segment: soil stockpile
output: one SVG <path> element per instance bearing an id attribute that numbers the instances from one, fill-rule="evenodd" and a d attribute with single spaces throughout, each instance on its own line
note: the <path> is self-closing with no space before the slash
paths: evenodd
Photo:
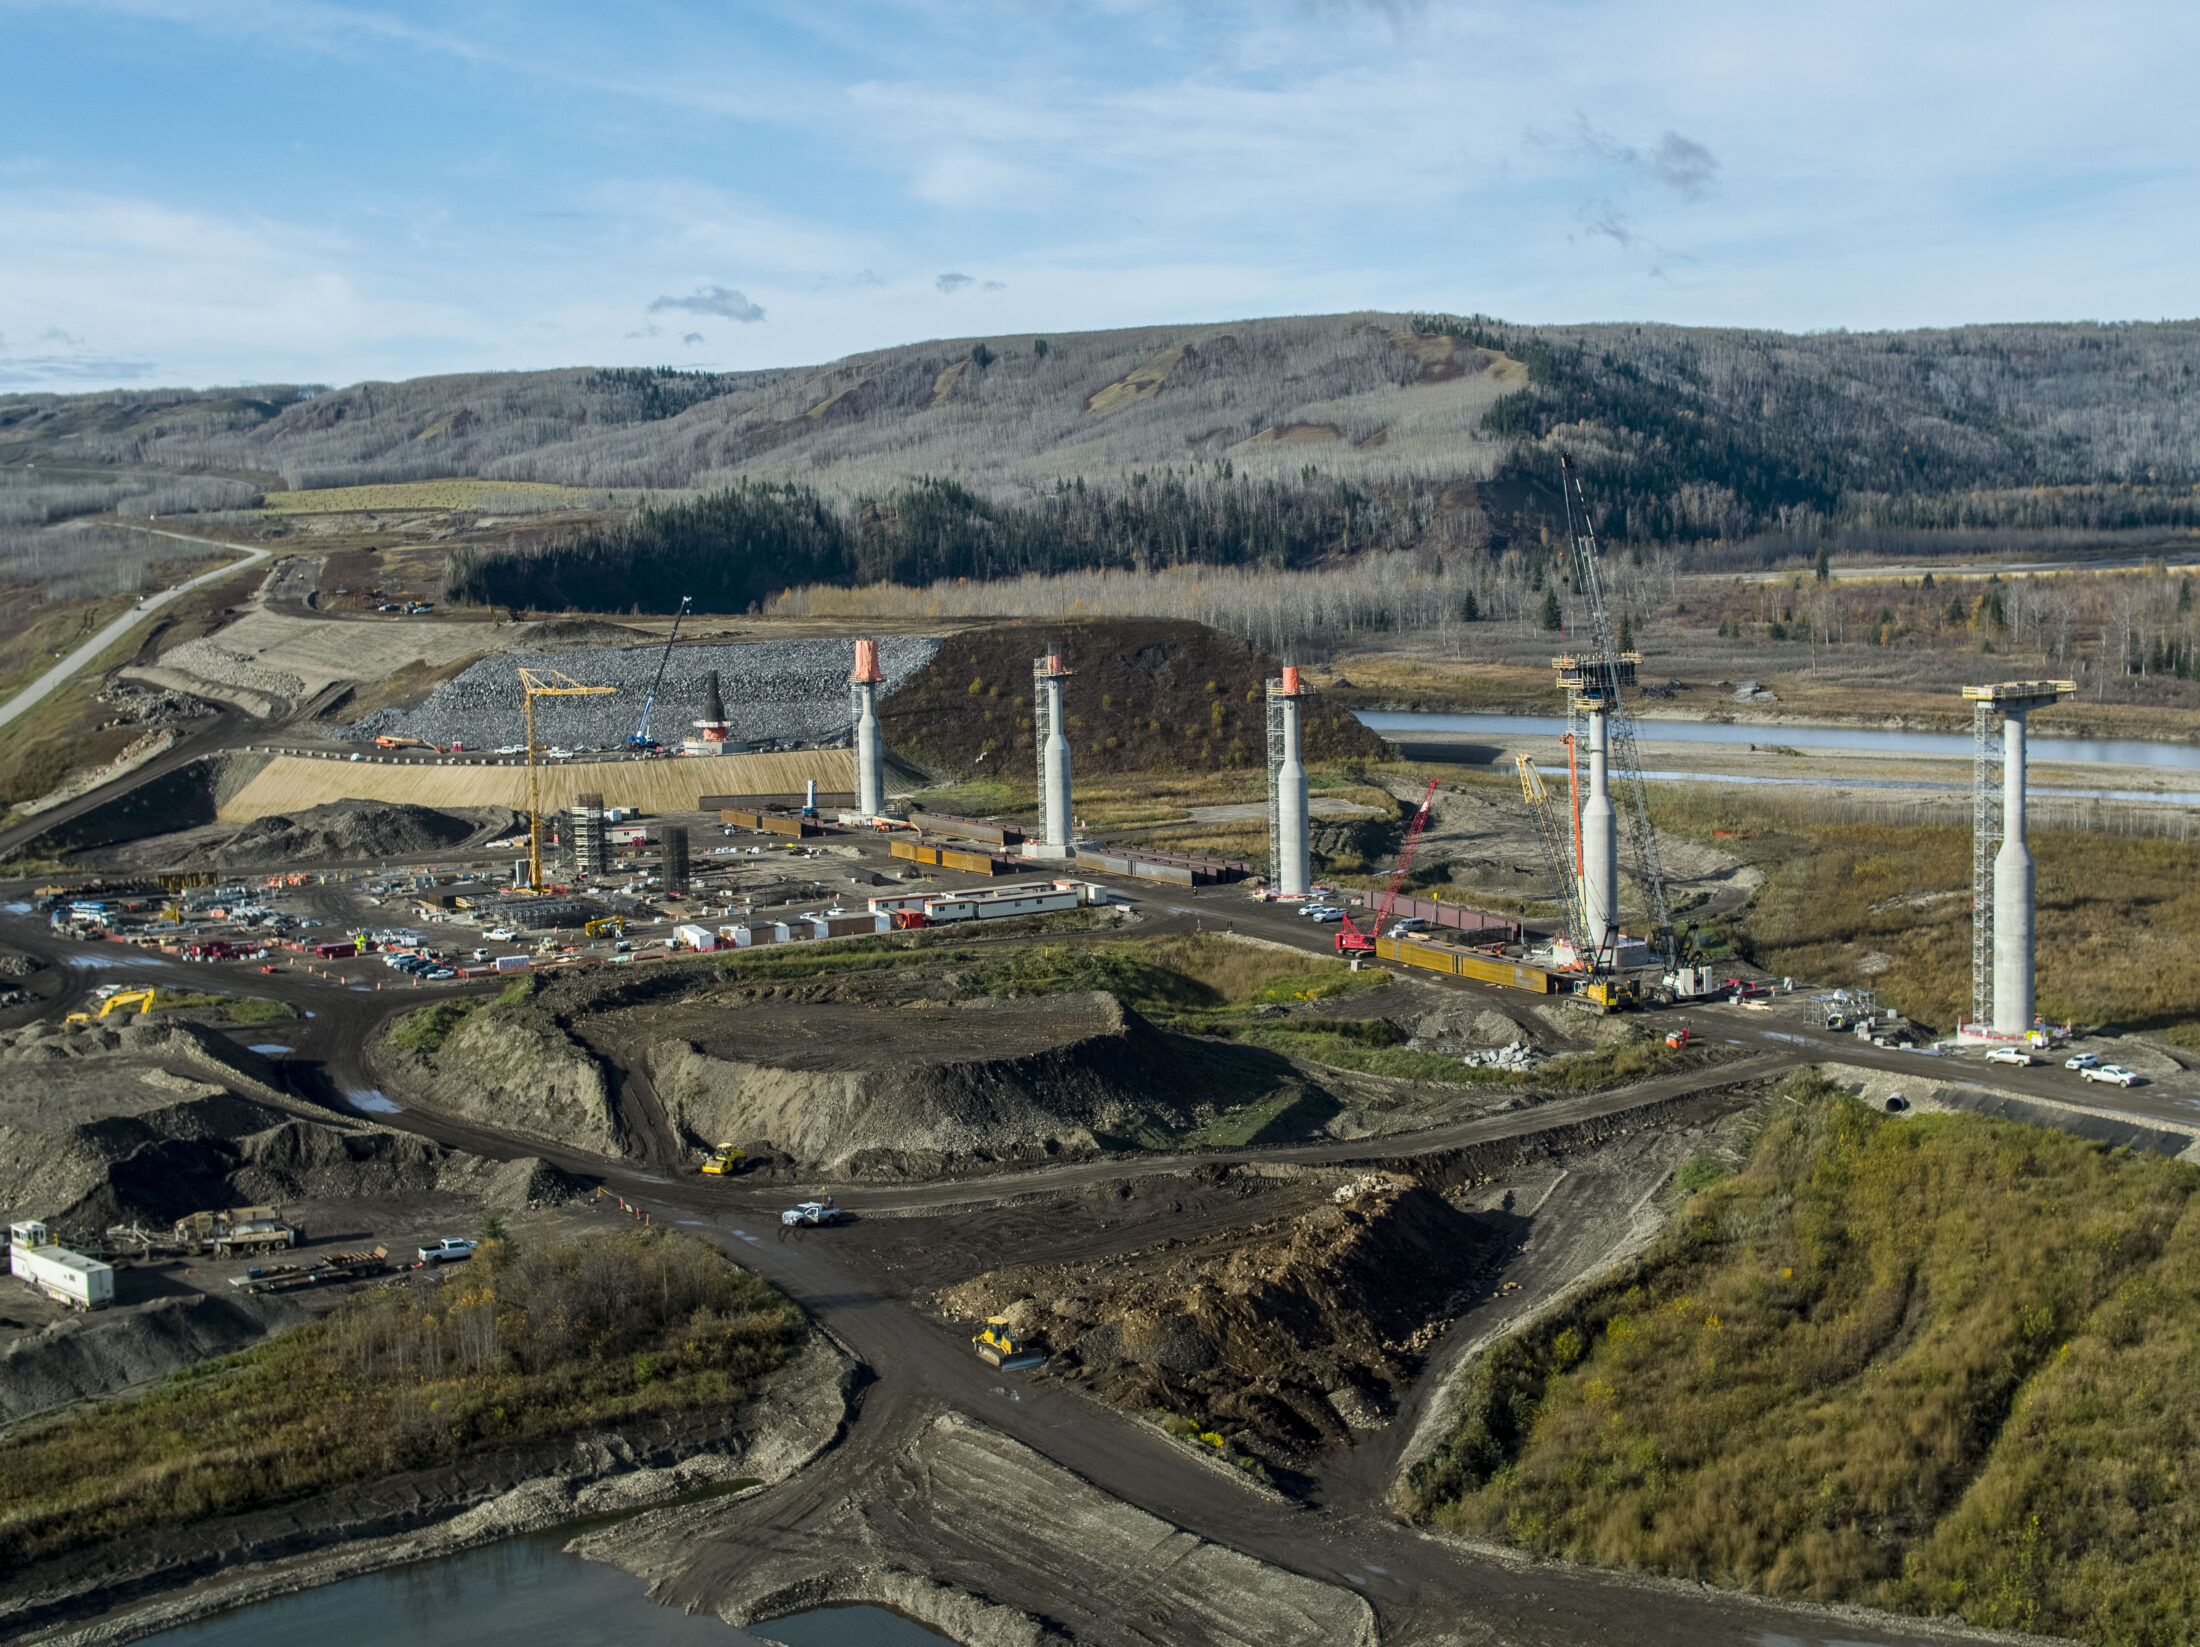
<path id="1" fill-rule="evenodd" d="M 306 862 L 342 862 L 429 854 L 504 835 L 519 827 L 517 815 L 502 808 L 472 808 L 450 812 L 412 804 L 344 801 L 314 807 L 294 814 L 264 816 L 246 825 L 222 845 L 192 854 L 185 864 L 225 867 L 246 864 Z"/>
<path id="2" fill-rule="evenodd" d="M 888 1008 L 827 1000 L 768 1002 L 725 1017 L 707 1037 L 660 1040 L 647 1055 L 650 1074 L 676 1130 L 698 1144 L 760 1139 L 805 1165 L 840 1176 L 919 1176 L 966 1164 L 1088 1156 L 1146 1125 L 1190 1126 L 1198 1120 L 1198 1096 L 1168 1038 L 1106 993 Z"/>
<path id="3" fill-rule="evenodd" d="M 302 1313 L 282 1299 L 241 1295 L 233 1299 L 193 1294 L 161 1299 L 136 1309 L 119 1309 L 56 1321 L 0 1347 L 0 1424 L 95 1393 L 127 1389 L 161 1379 L 178 1369 L 248 1348 L 268 1332 L 303 1320 Z"/>
<path id="4" fill-rule="evenodd" d="M 615 695 L 562 699 L 539 710 L 539 734 L 545 742 L 613 749 L 633 732 L 663 656 L 662 643 L 600 650 L 514 652 L 487 659 L 441 685 L 416 709 L 379 711 L 358 721 L 343 734 L 363 738 L 392 733 L 423 738 L 440 746 L 462 741 L 468 749 L 494 748 L 523 738 L 523 706 L 517 669 L 559 670 L 588 685 L 613 686 Z M 848 679 L 853 663 L 853 641 L 807 639 L 677 647 L 665 667 L 651 719 L 651 734 L 669 743 L 689 735 L 689 724 L 703 716 L 709 675 L 717 673 L 733 740 L 823 743 L 846 737 L 852 730 Z M 881 695 L 893 693 L 931 658 L 938 643 L 922 637 L 892 636 L 880 639 Z"/>
<path id="5" fill-rule="evenodd" d="M 1476 1220 L 1416 1181 L 1376 1174 L 1341 1188 L 1312 1210 L 1121 1254 L 995 1270 L 937 1295 L 945 1314 L 974 1323 L 1005 1312 L 1014 1327 L 1108 1401 L 1131 1412 L 1160 1408 L 1236 1440 L 1293 1451 L 1347 1439 L 1351 1430 L 1381 1423 L 1498 1248 Z"/>
<path id="6" fill-rule="evenodd" d="M 1267 759 L 1265 681 L 1280 675 L 1280 661 L 1247 642 L 1189 621 L 1128 619 L 1000 626 L 966 631 L 939 642 L 937 654 L 879 711 L 887 744 L 906 757 L 964 774 L 1029 773 L 1033 765 L 1032 666 L 1057 641 L 1072 675 L 1064 686 L 1064 716 L 1075 770 L 1088 773 L 1261 767 Z M 1382 757 L 1384 744 L 1348 712 L 1315 696 L 1302 709 L 1302 750 L 1309 762 Z"/>
<path id="7" fill-rule="evenodd" d="M 10 1218 L 36 1217 L 68 1229 L 98 1230 L 114 1222 L 166 1223 L 191 1212 L 215 1206 L 450 1192 L 512 1210 L 570 1193 L 571 1182 L 534 1159 L 498 1164 L 381 1127 L 301 1117 L 241 1063 L 225 1066 L 219 1039 L 188 1025 L 161 1023 L 117 1031 L 97 1027 L 64 1032 L 45 1025 L 0 1038 L 0 1208 Z"/>
<path id="8" fill-rule="evenodd" d="M 455 1002 L 448 1010 L 455 1017 L 424 1033 L 401 1022 L 394 1038 L 375 1051 L 385 1083 L 425 1106 L 512 1134 L 532 1137 L 610 1157 L 637 1153 L 636 1141 L 620 1120 L 605 1071 L 588 1049 L 570 1037 L 553 1013 L 532 999 L 519 999 L 471 1007 Z"/>

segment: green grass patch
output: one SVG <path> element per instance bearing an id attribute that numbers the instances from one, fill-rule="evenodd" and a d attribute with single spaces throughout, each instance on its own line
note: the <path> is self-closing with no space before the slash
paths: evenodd
<path id="1" fill-rule="evenodd" d="M 232 1022 L 246 1025 L 274 1022 L 295 1019 L 298 1015 L 297 1010 L 287 1002 L 262 997 L 246 997 L 233 1000 L 227 1010 Z"/>
<path id="2" fill-rule="evenodd" d="M 769 1285 L 697 1240 L 661 1231 L 633 1231 L 532 1248 L 494 1239 L 435 1286 L 404 1285 L 354 1296 L 324 1320 L 172 1380 L 154 1392 L 0 1441 L 0 1559 L 13 1565 L 91 1543 L 267 1506 L 508 1444 L 739 1401 L 788 1354 L 803 1332 L 800 1313 Z"/>
<path id="3" fill-rule="evenodd" d="M 439 1050 L 452 1033 L 472 1015 L 480 1003 L 473 999 L 455 998 L 440 1001 L 407 1014 L 394 1023 L 387 1035 L 388 1044 L 401 1050 L 432 1052 Z"/>
<path id="4" fill-rule="evenodd" d="M 1702 1164 L 1683 1171 L 1700 1182 L 1643 1259 L 1530 1330 L 1499 1343 L 1472 1368 L 1445 1441 L 1414 1474 L 1409 1507 L 1422 1521 L 1558 1556 L 1775 1594 L 1959 1616 L 1975 1624 L 2149 1647 L 2188 1640 L 2200 1606 L 2200 1518 L 2190 1492 L 2200 1461 L 2200 1172 L 2186 1164 L 1970 1114 L 1887 1119 L 1809 1071 L 1791 1079 L 1745 1170 L 1713 1181 Z"/>
<path id="5" fill-rule="evenodd" d="M 1740 917 L 1713 928 L 1724 949 L 1769 971 L 1821 984 L 1872 988 L 1909 1018 L 1946 1032 L 1968 1011 L 1968 969 L 1955 959 L 1969 954 L 1970 833 L 1967 827 L 1807 820 L 1771 801 L 1705 786 L 1659 787 L 1651 802 L 1660 827 L 1701 839 L 1761 867 L 1767 880 Z M 2036 860 L 2038 1003 L 2045 1017 L 2124 1030 L 2158 1031 L 2180 1044 L 2200 1049 L 2200 971 L 2185 963 L 2200 941 L 2200 843 L 2034 829 L 2029 839 Z"/>

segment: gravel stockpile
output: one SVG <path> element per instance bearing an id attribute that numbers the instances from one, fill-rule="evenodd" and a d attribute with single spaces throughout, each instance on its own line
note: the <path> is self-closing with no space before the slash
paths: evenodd
<path id="1" fill-rule="evenodd" d="M 488 749 L 523 741 L 523 702 L 516 671 L 521 667 L 560 670 L 586 685 L 614 685 L 616 695 L 548 700 L 538 705 L 540 735 L 546 744 L 618 747 L 635 729 L 663 648 L 654 645 L 606 650 L 508 653 L 488 659 L 441 685 L 416 709 L 382 711 L 361 720 L 345 734 L 359 738 L 395 734 Z M 672 653 L 651 719 L 652 736 L 676 744 L 702 714 L 708 674 L 717 670 L 732 739 L 831 742 L 850 731 L 848 685 L 854 648 L 848 640 L 787 640 L 744 644 L 680 646 Z M 923 637 L 885 637 L 878 643 L 884 695 L 892 693 L 931 660 L 940 642 Z"/>

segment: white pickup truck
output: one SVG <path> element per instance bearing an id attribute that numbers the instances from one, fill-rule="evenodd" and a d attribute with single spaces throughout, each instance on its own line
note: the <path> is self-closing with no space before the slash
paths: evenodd
<path id="1" fill-rule="evenodd" d="M 479 1245 L 476 1241 L 464 1238 L 444 1238 L 438 1242 L 420 1247 L 418 1251 L 419 1259 L 423 1264 L 431 1266 L 468 1259 Z"/>

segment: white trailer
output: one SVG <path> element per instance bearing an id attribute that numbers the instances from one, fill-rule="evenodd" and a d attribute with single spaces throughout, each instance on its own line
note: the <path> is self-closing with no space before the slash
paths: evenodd
<path id="1" fill-rule="evenodd" d="M 94 1309 L 109 1306 L 114 1300 L 114 1271 L 111 1265 L 84 1256 L 53 1243 L 43 1222 L 27 1221 L 10 1225 L 10 1270 L 13 1275 L 57 1301 L 75 1308 Z"/>
<path id="2" fill-rule="evenodd" d="M 718 934 L 713 929 L 692 923 L 683 923 L 674 928 L 673 937 L 678 946 L 697 952 L 713 952 L 718 946 Z"/>

